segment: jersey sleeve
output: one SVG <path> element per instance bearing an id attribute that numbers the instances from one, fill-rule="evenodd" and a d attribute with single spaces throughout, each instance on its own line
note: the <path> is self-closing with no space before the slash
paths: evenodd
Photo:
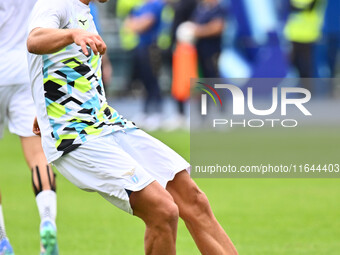
<path id="1" fill-rule="evenodd" d="M 52 28 L 61 29 L 65 27 L 69 21 L 69 12 L 66 1 L 62 0 L 39 0 L 36 4 L 33 9 L 29 20 L 28 33 L 29 33 L 34 29 L 39 27 L 46 28 Z"/>

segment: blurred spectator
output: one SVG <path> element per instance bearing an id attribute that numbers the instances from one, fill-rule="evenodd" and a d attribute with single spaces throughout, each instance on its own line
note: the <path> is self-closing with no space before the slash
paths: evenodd
<path id="1" fill-rule="evenodd" d="M 143 3 L 143 0 L 117 0 L 116 10 L 117 12 L 117 16 L 121 18 L 123 18 L 130 14 L 131 10 L 135 8 L 137 6 Z"/>
<path id="2" fill-rule="evenodd" d="M 140 125 L 149 130 L 154 130 L 159 128 L 161 124 L 161 118 L 162 102 L 161 93 L 156 73 L 156 67 L 152 61 L 156 59 L 152 54 L 157 54 L 156 47 L 156 42 L 158 35 L 161 22 L 161 13 L 165 3 L 161 0 L 144 0 L 144 2 L 136 6 L 130 13 L 123 26 L 128 30 L 138 35 L 138 46 L 133 50 L 134 56 L 134 67 L 135 77 L 143 83 L 147 93 L 144 106 L 144 110 L 145 116 L 140 115 L 138 119 L 140 119 Z"/>
<path id="3" fill-rule="evenodd" d="M 340 0 L 328 0 L 325 16 L 323 30 L 324 34 L 324 38 L 327 46 L 327 60 L 330 71 L 330 77 L 335 77 L 336 73 L 336 62 L 340 45 Z"/>
<path id="4" fill-rule="evenodd" d="M 222 44 L 222 34 L 224 30 L 224 26 L 226 15 L 226 11 L 222 7 L 218 0 L 203 0 L 196 8 L 193 14 L 193 21 L 196 25 L 194 35 L 197 41 L 196 45 L 200 67 L 201 68 L 202 76 L 206 78 L 214 78 L 220 76 L 218 69 L 218 59 L 221 52 Z"/>
<path id="5" fill-rule="evenodd" d="M 171 31 L 171 36 L 173 44 L 176 42 L 176 33 L 178 26 L 182 23 L 191 19 L 192 17 L 193 12 L 196 8 L 197 4 L 197 0 L 173 0 L 173 6 L 175 13 L 175 14 Z"/>
<path id="6" fill-rule="evenodd" d="M 164 123 L 164 129 L 168 130 L 172 130 L 182 128 L 189 128 L 188 122 L 186 116 L 185 118 L 184 103 L 190 98 L 190 86 L 191 88 L 190 79 L 198 77 L 198 62 L 197 53 L 196 49 L 194 45 L 194 31 L 195 25 L 191 22 L 183 22 L 178 28 L 176 35 L 176 40 L 177 40 L 175 49 L 173 53 L 172 68 L 173 66 L 172 79 L 172 86 L 171 91 L 174 98 L 178 103 L 178 113 Z"/>
<path id="7" fill-rule="evenodd" d="M 176 32 L 179 26 L 183 23 L 191 19 L 193 13 L 196 8 L 197 4 L 197 0 L 174 0 L 168 1 L 172 6 L 174 10 L 175 15 L 174 16 L 170 34 L 172 44 L 173 54 L 181 54 L 181 58 L 186 58 L 184 62 L 180 59 L 177 60 L 181 62 L 180 66 L 175 63 L 172 63 L 178 67 L 176 68 L 181 68 L 184 64 L 185 66 L 187 61 L 191 62 L 192 54 L 190 51 L 185 53 L 189 54 L 187 55 L 183 54 L 176 48 Z M 186 90 L 185 84 L 175 84 L 177 81 L 175 78 L 172 85 L 172 94 L 177 103 L 177 107 L 178 113 L 171 118 L 164 122 L 163 128 L 167 130 L 173 130 L 181 128 L 188 128 L 188 122 L 185 116 L 185 102 L 189 99 L 185 96 L 178 96 L 176 92 L 174 92 L 175 86 L 183 86 L 182 90 Z M 193 72 L 189 70 L 188 74 L 189 75 Z M 175 62 L 176 57 L 175 55 L 173 57 Z M 174 69 L 173 72 L 177 72 Z M 185 72 L 186 70 L 181 70 Z M 195 78 L 194 76 L 190 78 Z M 186 66 L 187 70 L 188 66 Z"/>
<path id="8" fill-rule="evenodd" d="M 292 42 L 292 63 L 297 69 L 301 78 L 313 78 L 315 75 L 315 67 L 314 65 L 315 61 L 314 50 L 315 43 L 319 40 L 321 33 L 321 29 L 323 17 L 323 0 L 290 0 L 291 10 L 286 24 L 284 33 L 287 39 Z M 306 84 L 308 89 L 312 90 L 311 84 Z"/>
<path id="9" fill-rule="evenodd" d="M 174 4 L 175 12 L 172 34 L 173 41 L 178 41 L 173 56 L 173 78 L 172 93 L 178 104 L 179 113 L 165 123 L 164 128 L 169 130 L 188 127 L 184 112 L 184 103 L 188 98 L 190 94 L 190 78 L 197 78 L 197 57 L 203 77 L 219 77 L 218 64 L 218 59 L 221 52 L 222 44 L 222 35 L 224 31 L 224 26 L 226 13 L 218 0 L 204 0 L 198 3 L 194 0 L 187 0 L 185 1 L 179 1 Z M 193 45 L 196 41 L 196 50 Z M 190 20 L 193 22 L 186 22 Z"/>

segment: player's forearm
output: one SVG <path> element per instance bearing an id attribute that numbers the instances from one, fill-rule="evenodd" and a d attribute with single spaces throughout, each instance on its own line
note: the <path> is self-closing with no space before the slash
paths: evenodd
<path id="1" fill-rule="evenodd" d="M 217 36 L 222 34 L 224 29 L 224 21 L 221 19 L 215 19 L 217 20 L 212 20 L 212 21 L 204 25 L 197 25 L 195 31 L 195 37 L 198 38 L 203 38 Z"/>
<path id="2" fill-rule="evenodd" d="M 76 33 L 76 29 L 64 29 L 42 28 L 37 28 L 30 32 L 27 42 L 27 48 L 30 53 L 41 55 L 44 54 L 49 54 L 54 53 L 62 49 L 68 45 L 74 43 L 74 33 Z"/>

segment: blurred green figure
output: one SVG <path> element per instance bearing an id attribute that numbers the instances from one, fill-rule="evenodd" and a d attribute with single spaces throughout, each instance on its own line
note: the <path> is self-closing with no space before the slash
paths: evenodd
<path id="1" fill-rule="evenodd" d="M 324 1 L 320 0 L 290 0 L 291 12 L 288 18 L 284 31 L 285 37 L 292 42 L 292 63 L 297 69 L 301 78 L 310 78 L 314 77 L 314 45 L 319 39 L 321 35 L 322 24 L 324 12 Z"/>
<path id="2" fill-rule="evenodd" d="M 119 18 L 123 18 L 127 16 L 131 11 L 134 8 L 143 3 L 143 0 L 117 0 L 117 15 Z"/>

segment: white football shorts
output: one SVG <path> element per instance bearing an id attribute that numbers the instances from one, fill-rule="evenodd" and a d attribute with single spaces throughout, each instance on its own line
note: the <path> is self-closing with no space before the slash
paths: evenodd
<path id="1" fill-rule="evenodd" d="M 73 151 L 61 157 L 53 162 L 53 164 L 61 174 L 78 187 L 84 190 L 97 192 L 107 200 L 119 208 L 129 213 L 133 214 L 129 201 L 129 193 L 133 191 L 137 191 L 141 190 L 154 181 L 158 182 L 165 188 L 168 181 L 172 180 L 179 171 L 186 170 L 190 173 L 190 166 L 188 162 L 167 146 L 158 140 L 138 129 L 131 129 L 116 132 L 88 141 Z"/>
<path id="2" fill-rule="evenodd" d="M 35 107 L 31 93 L 29 84 L 19 84 L 21 85 L 0 86 L 0 138 L 2 138 L 5 122 L 8 121 L 8 126 L 10 132 L 18 135 L 24 137 L 28 137 L 35 136 L 32 130 L 34 119 L 36 115 Z"/>

